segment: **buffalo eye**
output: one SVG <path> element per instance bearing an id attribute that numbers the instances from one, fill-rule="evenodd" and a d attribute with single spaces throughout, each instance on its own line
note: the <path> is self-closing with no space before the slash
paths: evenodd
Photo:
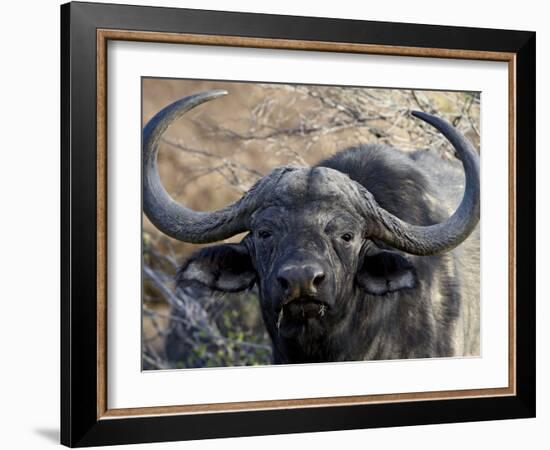
<path id="1" fill-rule="evenodd" d="M 342 240 L 346 242 L 350 242 L 353 238 L 354 237 L 352 233 L 344 233 L 341 237 Z"/>
<path id="2" fill-rule="evenodd" d="M 271 237 L 272 235 L 272 233 L 268 230 L 260 230 L 258 233 L 259 238 L 263 239 L 267 239 Z"/>

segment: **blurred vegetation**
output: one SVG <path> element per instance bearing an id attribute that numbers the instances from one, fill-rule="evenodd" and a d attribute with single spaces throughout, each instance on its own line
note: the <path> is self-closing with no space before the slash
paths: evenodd
<path id="1" fill-rule="evenodd" d="M 163 107 L 184 96 L 210 89 L 227 89 L 229 95 L 196 108 L 167 131 L 160 148 L 159 171 L 167 191 L 178 201 L 196 210 L 214 210 L 238 199 L 255 181 L 275 167 L 287 164 L 312 165 L 342 149 L 359 144 L 384 143 L 405 151 L 424 149 L 435 152 L 443 159 L 455 159 L 454 150 L 436 130 L 411 116 L 410 111 L 419 110 L 438 115 L 452 123 L 479 148 L 480 140 L 480 93 L 344 87 L 161 79 L 148 78 L 143 80 L 143 124 Z M 143 313 L 142 352 L 144 369 L 164 369 L 271 364 L 270 340 L 263 325 L 256 289 L 239 294 L 221 294 L 193 289 L 184 292 L 175 290 L 174 280 L 177 267 L 202 246 L 175 241 L 160 232 L 143 216 Z M 165 353 L 165 342 L 167 338 L 177 343 L 177 355 Z M 244 235 L 238 235 L 224 242 L 239 242 Z"/>
<path id="2" fill-rule="evenodd" d="M 258 295 L 254 290 L 240 294 L 216 294 L 205 292 L 174 290 L 173 278 L 178 266 L 177 260 L 173 256 L 173 251 L 162 255 L 151 243 L 150 235 L 145 231 L 143 243 L 143 270 L 144 274 L 143 297 L 143 365 L 145 369 L 155 369 L 232 366 L 239 365 L 267 364 L 270 360 L 271 350 L 268 337 L 263 327 L 260 313 Z M 178 358 L 171 357 L 164 352 L 164 341 L 169 334 L 178 341 Z"/>

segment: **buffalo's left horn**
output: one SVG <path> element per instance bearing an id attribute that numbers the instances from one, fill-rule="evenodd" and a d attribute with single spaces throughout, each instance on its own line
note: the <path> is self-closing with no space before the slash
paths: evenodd
<path id="1" fill-rule="evenodd" d="M 474 229 L 479 221 L 480 211 L 480 196 L 479 157 L 472 145 L 464 136 L 448 123 L 441 119 L 422 112 L 412 112 L 414 116 L 430 124 L 442 133 L 452 144 L 462 162 L 465 172 L 465 191 L 461 202 L 455 213 L 444 222 L 429 226 L 419 226 L 406 223 L 379 206 L 368 192 L 364 192 L 365 205 L 369 221 L 372 225 L 373 229 L 370 234 L 396 248 L 415 255 L 431 255 L 440 254 L 450 251 L 464 241 Z"/>
<path id="2" fill-rule="evenodd" d="M 173 200 L 165 190 L 160 180 L 157 165 L 158 146 L 162 135 L 170 124 L 198 105 L 227 94 L 225 90 L 212 90 L 183 98 L 169 105 L 156 114 L 146 125 L 143 130 L 142 156 L 143 160 L 143 208 L 146 215 L 157 228 L 169 236 L 182 241 L 193 243 L 207 243 L 224 239 L 247 230 L 246 222 L 249 216 L 256 206 L 253 196 L 247 194 L 237 202 L 221 210 L 210 212 L 200 212 L 189 209 Z"/>

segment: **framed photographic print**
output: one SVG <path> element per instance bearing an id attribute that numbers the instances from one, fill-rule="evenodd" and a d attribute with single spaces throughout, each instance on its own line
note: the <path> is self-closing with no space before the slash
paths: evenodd
<path id="1" fill-rule="evenodd" d="M 62 5 L 62 343 L 62 443 L 69 447 L 530 417 L 535 416 L 534 187 L 535 141 L 535 33 L 529 32 L 85 3 Z"/>

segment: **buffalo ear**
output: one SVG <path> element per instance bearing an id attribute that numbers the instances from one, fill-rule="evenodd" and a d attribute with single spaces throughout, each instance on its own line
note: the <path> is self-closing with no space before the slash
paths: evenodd
<path id="1" fill-rule="evenodd" d="M 256 274 L 248 250 L 244 244 L 223 244 L 204 248 L 193 254 L 190 258 L 178 271 L 176 281 L 178 288 L 184 288 L 190 286 L 199 286 L 218 291 L 227 292 L 237 292 L 251 288 L 256 280 Z"/>
<path id="2" fill-rule="evenodd" d="M 382 251 L 375 254 L 365 256 L 362 265 L 357 274 L 357 283 L 366 291 L 371 294 L 378 295 L 383 295 L 403 289 L 407 289 L 414 288 L 418 282 L 415 269 L 411 262 L 405 257 L 395 252 L 387 251 Z"/>

